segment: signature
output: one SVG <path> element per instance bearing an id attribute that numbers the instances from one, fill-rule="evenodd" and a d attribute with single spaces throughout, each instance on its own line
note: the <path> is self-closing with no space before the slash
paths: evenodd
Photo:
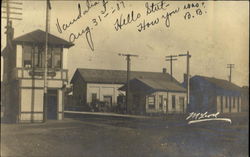
<path id="1" fill-rule="evenodd" d="M 225 121 L 230 123 L 231 125 L 231 119 L 227 118 L 220 118 L 216 117 L 220 114 L 220 112 L 209 114 L 208 113 L 208 112 L 203 113 L 199 113 L 191 112 L 193 113 L 189 113 L 189 116 L 185 119 L 187 120 L 191 120 L 187 123 L 190 124 L 197 123 L 207 121 Z"/>

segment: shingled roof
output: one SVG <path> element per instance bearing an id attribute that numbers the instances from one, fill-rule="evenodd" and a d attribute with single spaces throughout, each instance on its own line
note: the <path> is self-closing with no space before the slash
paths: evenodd
<path id="1" fill-rule="evenodd" d="M 34 31 L 33 31 L 29 33 L 25 34 L 14 39 L 13 40 L 14 43 L 45 43 L 45 36 L 46 32 L 39 29 Z M 53 45 L 61 45 L 67 48 L 68 48 L 74 45 L 74 44 L 63 39 L 49 33 L 48 34 L 48 44 Z"/>
<path id="2" fill-rule="evenodd" d="M 136 78 L 129 81 L 130 89 L 133 90 L 148 92 L 161 91 L 165 91 L 180 92 L 184 92 L 187 90 L 184 88 L 179 84 L 175 82 L 168 80 L 160 78 Z M 125 85 L 118 89 L 125 91 L 127 87 L 127 85 Z"/>
<path id="3" fill-rule="evenodd" d="M 116 84 L 124 84 L 126 83 L 127 73 L 125 70 L 111 70 L 91 69 L 80 69 L 78 68 L 74 74 L 74 75 L 71 80 L 71 84 L 72 83 L 76 80 L 77 77 L 81 77 L 85 82 L 92 83 L 97 83 Z M 140 78 L 157 79 L 162 79 L 170 81 L 171 79 L 171 75 L 167 73 L 157 72 L 147 72 L 135 71 L 131 71 L 131 74 L 130 79 L 136 78 Z M 174 78 L 173 77 L 173 81 L 179 84 L 179 82 Z"/>
<path id="4" fill-rule="evenodd" d="M 234 91 L 242 91 L 242 88 L 233 83 L 223 79 L 220 79 L 212 77 L 208 77 L 197 75 L 195 76 L 194 75 L 194 79 L 196 77 L 197 78 L 201 78 L 213 84 L 217 87 L 227 90 Z"/>

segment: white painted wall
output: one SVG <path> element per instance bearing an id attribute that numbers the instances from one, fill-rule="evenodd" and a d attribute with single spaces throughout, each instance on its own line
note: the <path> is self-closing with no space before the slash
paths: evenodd
<path id="1" fill-rule="evenodd" d="M 22 60 L 23 62 L 22 58 L 23 54 L 22 53 L 22 45 L 17 44 L 16 47 L 16 67 L 21 68 L 22 66 Z"/>
<path id="2" fill-rule="evenodd" d="M 62 96 L 63 93 L 61 89 L 59 89 L 58 92 L 58 111 L 61 112 L 62 112 L 62 105 L 63 101 L 62 103 L 63 99 L 63 94 Z"/>
<path id="3" fill-rule="evenodd" d="M 43 96 L 44 92 L 43 89 L 35 89 L 34 92 L 35 96 L 34 97 L 34 111 L 37 112 L 43 112 Z"/>
<path id="4" fill-rule="evenodd" d="M 31 89 L 21 89 L 21 95 L 20 93 L 21 99 L 21 112 L 30 112 L 31 110 L 31 97 L 32 99 L 31 95 L 32 91 Z"/>
<path id="5" fill-rule="evenodd" d="M 29 121 L 27 122 L 31 121 L 31 113 L 22 113 L 20 116 L 20 121 Z"/>
<path id="6" fill-rule="evenodd" d="M 48 88 L 62 88 L 62 81 L 60 80 L 48 80 Z M 32 87 L 32 80 L 30 79 L 22 79 L 21 81 L 20 79 L 21 85 L 21 87 Z M 43 88 L 44 86 L 44 80 L 34 80 L 34 87 L 39 87 Z"/>
<path id="7" fill-rule="evenodd" d="M 146 112 L 149 113 L 154 113 L 161 112 L 166 113 L 168 106 L 168 113 L 183 113 L 183 111 L 181 107 L 179 99 L 180 97 L 184 97 L 184 111 L 186 112 L 187 105 L 186 102 L 186 95 L 185 93 L 169 92 L 156 92 L 151 94 L 151 95 L 155 96 L 155 109 L 150 109 L 148 106 L 148 97 L 146 97 Z M 163 96 L 163 100 L 166 99 L 168 104 L 163 103 L 163 109 L 160 109 L 159 104 L 160 100 L 159 96 L 161 95 Z M 172 108 L 172 95 L 176 95 L 175 96 L 176 103 L 175 108 Z"/>
<path id="8" fill-rule="evenodd" d="M 21 89 L 20 98 L 21 96 L 21 112 L 32 112 L 32 107 L 31 109 L 32 101 L 32 90 L 30 89 Z M 43 96 L 44 92 L 42 88 L 37 88 L 35 89 L 34 90 L 34 112 L 43 112 Z M 63 93 L 61 89 L 58 89 L 58 98 L 57 102 L 58 106 L 58 111 L 60 112 L 63 112 Z M 31 119 L 31 114 L 29 113 L 22 113 L 20 116 L 20 121 L 30 121 Z M 34 113 L 33 116 L 33 120 L 36 121 L 42 121 L 43 119 L 43 113 Z M 32 86 L 31 82 L 32 84 L 31 80 L 21 80 L 21 87 L 30 87 Z M 35 87 L 43 87 L 43 80 L 34 80 Z M 62 113 L 61 114 L 61 115 L 58 115 L 58 119 L 60 120 L 62 119 Z"/>
<path id="9" fill-rule="evenodd" d="M 117 103 L 117 96 L 121 93 L 125 94 L 125 93 L 118 90 L 122 85 L 123 87 L 123 84 L 98 84 L 88 83 L 87 86 L 87 103 L 91 103 L 92 99 L 92 93 L 96 93 L 97 94 L 97 98 L 101 101 L 103 101 L 103 97 L 107 95 L 112 96 L 112 103 L 115 104 Z"/>
<path id="10" fill-rule="evenodd" d="M 227 100 L 227 102 L 228 104 L 226 108 L 226 96 L 217 96 L 217 102 L 216 100 L 217 104 L 216 102 L 217 108 L 217 112 L 224 113 L 229 113 L 229 106 L 230 102 L 229 102 L 231 98 L 231 113 L 237 113 L 238 111 L 238 99 L 237 95 L 236 97 L 229 97 L 228 95 Z M 223 111 L 221 111 L 221 97 L 223 97 Z M 239 108 L 239 112 L 241 112 L 241 98 L 240 96 Z M 235 98 L 235 103 L 234 105 L 233 98 Z"/>

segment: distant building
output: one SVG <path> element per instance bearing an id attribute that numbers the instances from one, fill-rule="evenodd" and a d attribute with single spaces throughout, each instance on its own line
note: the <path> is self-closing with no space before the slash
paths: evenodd
<path id="1" fill-rule="evenodd" d="M 190 103 L 188 106 L 188 111 L 191 112 L 204 112 L 208 111 L 209 112 L 232 113 L 241 112 L 242 97 L 241 96 L 241 88 L 238 86 L 226 80 L 216 78 L 212 77 L 198 76 L 199 75 L 192 77 L 190 80 Z M 187 82 L 184 82 L 184 86 L 185 84 Z"/>
<path id="2" fill-rule="evenodd" d="M 178 82 L 169 80 L 170 79 L 158 78 L 136 78 L 129 81 L 129 102 L 131 103 L 128 107 L 129 109 L 138 113 L 186 113 L 186 107 L 187 109 L 186 100 L 186 89 L 181 86 Z M 127 85 L 122 86 L 120 90 L 126 91 Z"/>
<path id="3" fill-rule="evenodd" d="M 247 86 L 243 86 L 242 89 L 242 112 L 246 112 L 249 113 L 249 87 Z"/>
<path id="4" fill-rule="evenodd" d="M 1 54 L 4 59 L 3 83 L 4 89 L 4 96 L 5 115 L 7 119 L 13 122 L 41 122 L 43 119 L 43 115 L 44 111 L 43 106 L 44 102 L 43 98 L 44 92 L 44 66 L 45 44 L 45 32 L 41 30 L 37 30 L 16 38 L 12 40 L 12 48 L 4 49 Z M 66 41 L 51 34 L 48 34 L 48 70 L 47 77 L 48 93 L 47 116 L 48 119 L 63 119 L 63 106 L 64 86 L 68 84 L 68 79 L 67 58 L 68 50 L 73 44 Z"/>
<path id="5" fill-rule="evenodd" d="M 118 70 L 111 70 L 89 69 L 77 69 L 74 74 L 72 78 L 71 82 L 73 85 L 73 98 L 76 106 L 85 106 L 89 104 L 98 100 L 98 101 L 102 101 L 106 102 L 109 107 L 115 107 L 117 104 L 119 100 L 119 96 L 121 95 L 125 96 L 125 92 L 123 92 L 119 90 L 118 89 L 126 83 L 127 73 L 126 71 Z M 165 69 L 164 68 L 163 72 L 146 72 L 132 71 L 131 74 L 131 79 L 136 78 L 146 78 L 157 79 L 159 78 L 169 80 L 171 79 L 171 77 L 168 73 L 167 74 Z M 173 81 L 178 82 L 174 79 L 173 77 Z"/>

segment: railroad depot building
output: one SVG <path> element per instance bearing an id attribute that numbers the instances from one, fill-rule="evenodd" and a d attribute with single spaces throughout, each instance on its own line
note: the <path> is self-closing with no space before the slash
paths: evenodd
<path id="1" fill-rule="evenodd" d="M 4 98 L 3 103 L 5 106 L 5 118 L 13 122 L 39 122 L 43 121 L 43 115 L 44 111 L 43 108 L 44 100 L 43 102 L 44 88 L 44 66 L 45 44 L 45 32 L 41 30 L 35 30 L 35 31 L 25 34 L 12 40 L 11 48 L 2 50 L 2 54 L 4 61 L 4 71 L 3 78 Z M 68 50 L 73 44 L 65 40 L 48 33 L 48 52 L 47 57 L 48 63 L 47 84 L 48 90 L 47 107 L 47 119 L 57 119 L 59 120 L 63 119 L 63 115 L 64 107 L 63 102 L 64 92 L 64 88 L 68 83 L 68 79 L 67 58 Z"/>
<path id="2" fill-rule="evenodd" d="M 170 114 L 175 113 L 186 113 L 187 104 L 186 103 L 186 89 L 182 87 L 179 83 L 170 80 L 159 78 L 136 78 L 129 81 L 129 90 L 130 92 L 129 97 L 130 103 L 128 107 L 129 108 L 137 113 L 141 114 L 148 113 L 162 113 L 166 114 L 166 113 Z M 126 92 L 127 84 L 126 84 L 119 89 Z"/>
<path id="3" fill-rule="evenodd" d="M 89 69 L 82 69 L 78 68 L 75 72 L 72 78 L 71 83 L 73 86 L 73 98 L 75 101 L 75 105 L 80 106 L 85 106 L 97 100 L 106 102 L 109 107 L 113 107 L 117 106 L 119 100 L 119 96 L 125 96 L 125 91 L 118 90 L 126 83 L 127 73 L 126 71 L 118 70 L 111 70 Z M 135 71 L 131 71 L 130 76 L 131 79 L 138 78 L 161 80 L 166 80 L 167 82 L 171 81 L 171 75 L 167 73 L 164 67 L 162 72 L 147 72 Z M 172 78 L 172 81 L 176 84 L 180 84 L 176 79 Z M 184 98 L 185 100 L 185 95 Z"/>
<path id="4" fill-rule="evenodd" d="M 193 112 L 209 112 L 216 113 L 214 112 L 227 113 L 234 113 L 241 112 L 242 100 L 242 88 L 226 80 L 216 78 L 212 77 L 208 77 L 196 75 L 190 79 L 190 104 L 188 107 L 188 111 Z"/>

